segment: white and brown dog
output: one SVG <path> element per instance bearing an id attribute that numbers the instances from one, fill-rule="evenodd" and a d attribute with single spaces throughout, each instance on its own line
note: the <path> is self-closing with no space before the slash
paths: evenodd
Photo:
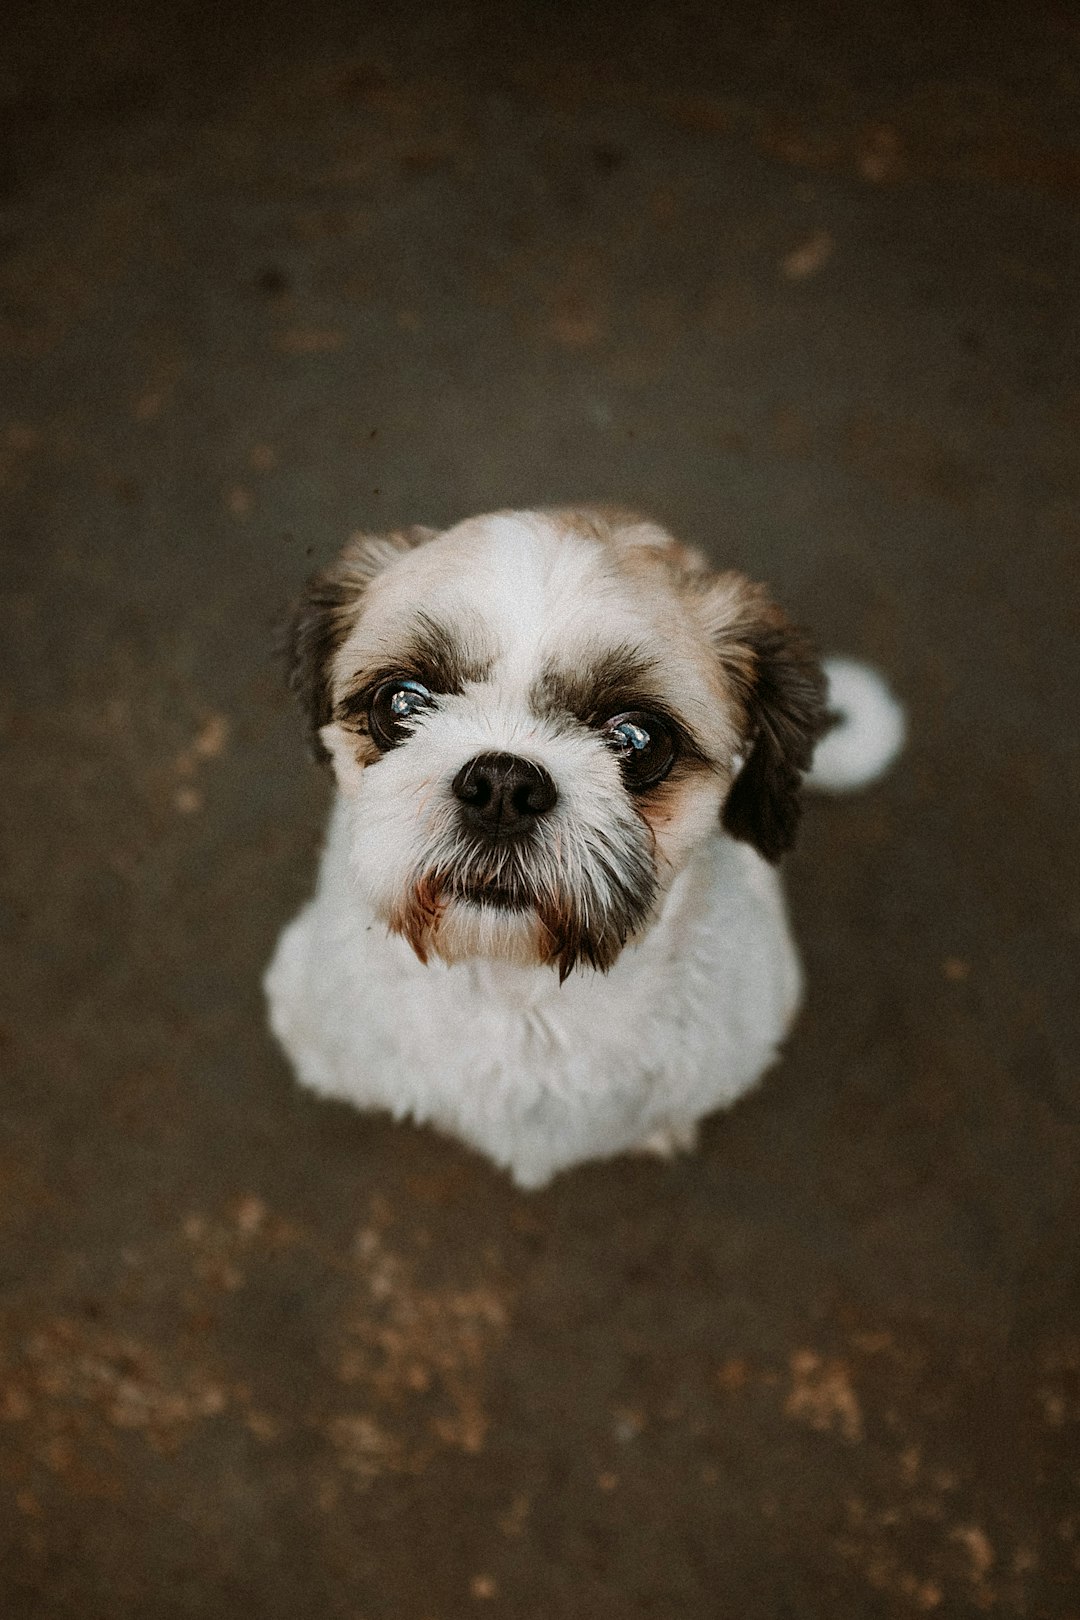
<path id="1" fill-rule="evenodd" d="M 663 1152 L 692 1145 L 699 1118 L 744 1094 L 773 1062 L 800 1002 L 800 971 L 774 864 L 795 838 L 801 781 L 822 735 L 814 777 L 829 787 L 859 786 L 882 770 L 902 742 L 902 714 L 874 673 L 850 662 L 823 667 L 764 590 L 737 573 L 712 573 L 703 558 L 651 523 L 618 511 L 567 510 L 486 515 L 450 528 L 353 539 L 335 564 L 312 580 L 291 626 L 291 678 L 338 788 L 315 897 L 284 931 L 266 979 L 272 1026 L 304 1083 L 318 1092 L 434 1124 L 480 1149 L 528 1188 L 579 1162 L 644 1147 Z"/>

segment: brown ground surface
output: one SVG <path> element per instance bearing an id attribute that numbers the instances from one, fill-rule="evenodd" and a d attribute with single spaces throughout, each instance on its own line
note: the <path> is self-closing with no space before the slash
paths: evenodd
<path id="1" fill-rule="evenodd" d="M 837 5 L 496 5 L 130 6 L 15 0 L 0 61 L 0 535 L 4 549 L 0 940 L 0 1611 L 6 1620 L 562 1620 L 834 1620 L 837 1616 L 1080 1615 L 1080 1116 L 1076 1077 L 1080 464 L 1080 14 L 1075 6 Z M 775 586 L 827 646 L 877 660 L 910 705 L 912 746 L 889 781 L 856 800 L 814 802 L 788 876 L 811 992 L 785 1064 L 685 1162 L 590 1167 L 529 1198 L 458 1146 L 299 1095 L 265 1032 L 258 980 L 277 931 L 308 889 L 326 799 L 269 655 L 272 625 L 305 572 L 353 529 L 582 496 L 634 503 Z"/>

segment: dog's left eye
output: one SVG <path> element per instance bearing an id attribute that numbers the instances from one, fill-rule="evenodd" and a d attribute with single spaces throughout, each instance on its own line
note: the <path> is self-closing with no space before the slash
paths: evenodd
<path id="1" fill-rule="evenodd" d="M 601 728 L 605 738 L 618 753 L 628 786 L 635 789 L 644 789 L 657 783 L 667 775 L 675 760 L 677 749 L 676 741 L 670 726 L 658 715 L 644 711 L 630 711 L 611 717 Z"/>
<path id="2" fill-rule="evenodd" d="M 433 696 L 420 682 L 399 678 L 382 683 L 375 692 L 369 708 L 369 724 L 372 737 L 382 750 L 388 750 L 404 740 L 409 733 L 411 719 L 422 710 L 433 705 Z"/>

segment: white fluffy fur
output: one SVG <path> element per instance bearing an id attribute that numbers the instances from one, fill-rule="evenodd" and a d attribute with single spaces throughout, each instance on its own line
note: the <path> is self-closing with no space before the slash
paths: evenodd
<path id="1" fill-rule="evenodd" d="M 745 1093 L 771 1063 L 797 1009 L 801 979 L 777 875 L 748 847 L 721 836 L 709 840 L 672 886 L 660 918 L 640 943 L 627 946 L 607 975 L 578 971 L 561 986 L 552 968 L 483 961 L 420 964 L 405 941 L 391 936 L 358 895 L 350 873 L 348 813 L 340 800 L 332 817 L 315 898 L 285 930 L 266 980 L 274 1032 L 292 1058 L 301 1081 L 318 1092 L 434 1125 L 466 1141 L 508 1170 L 522 1187 L 539 1187 L 565 1167 L 640 1146 L 654 1132 L 683 1137 L 699 1118 Z"/>
<path id="2" fill-rule="evenodd" d="M 538 1187 L 567 1166 L 637 1148 L 669 1151 L 692 1143 L 697 1120 L 747 1091 L 774 1061 L 800 999 L 800 973 L 777 874 L 753 849 L 722 831 L 719 814 L 740 764 L 738 706 L 716 674 L 700 593 L 667 589 L 553 516 L 506 514 L 465 524 L 417 550 L 388 553 L 333 661 L 334 694 L 345 690 L 355 669 L 393 662 L 407 618 L 419 605 L 454 624 L 459 642 L 490 661 L 490 674 L 418 717 L 409 741 L 365 765 L 355 733 L 335 719 L 319 733 L 333 761 L 338 789 L 314 898 L 284 931 L 266 978 L 271 1024 L 302 1082 L 318 1092 L 437 1126 L 484 1152 L 524 1187 Z M 421 870 L 453 863 L 461 831 L 450 783 L 465 761 L 485 750 L 506 750 L 541 763 L 558 783 L 559 798 L 536 858 L 537 883 L 562 882 L 586 909 L 607 903 L 612 869 L 635 870 L 647 846 L 655 869 L 656 903 L 604 974 L 579 967 L 562 984 L 555 968 L 538 960 L 535 916 L 452 900 L 425 963 L 387 923 Z M 610 747 L 587 730 L 535 714 L 529 695 L 538 670 L 557 653 L 573 662 L 627 641 L 655 653 L 670 699 L 706 746 L 710 763 L 680 784 L 647 837 Z M 643 551 L 671 544 L 660 530 L 640 524 L 635 542 Z M 857 711 L 867 690 L 857 682 L 834 693 Z M 736 588 L 722 581 L 713 621 Z M 846 753 L 848 782 L 858 773 Z"/>

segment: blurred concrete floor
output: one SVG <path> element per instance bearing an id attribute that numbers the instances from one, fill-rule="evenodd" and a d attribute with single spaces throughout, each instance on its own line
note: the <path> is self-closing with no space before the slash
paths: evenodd
<path id="1" fill-rule="evenodd" d="M 1080 1612 L 1080 1126 L 1076 1072 L 1078 714 L 1080 14 L 1072 5 L 599 5 L 212 7 L 15 2 L 0 68 L 0 531 L 3 547 L 2 1142 L 0 1168 L 0 1611 L 6 1620 L 593 1618 L 1076 1615 Z M 258 979 L 278 929 L 308 891 L 327 798 L 270 656 L 273 625 L 304 574 L 355 529 L 584 496 L 632 502 L 773 585 L 824 644 L 880 663 L 910 706 L 911 745 L 900 769 L 860 799 L 814 801 L 788 878 L 811 991 L 785 1063 L 684 1162 L 590 1167 L 529 1198 L 458 1146 L 299 1095 L 265 1031 Z"/>

